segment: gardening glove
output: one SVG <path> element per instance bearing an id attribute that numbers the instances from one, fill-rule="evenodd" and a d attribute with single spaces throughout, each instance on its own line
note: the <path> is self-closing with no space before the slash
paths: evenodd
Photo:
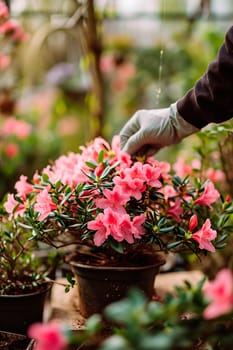
<path id="1" fill-rule="evenodd" d="M 177 112 L 176 103 L 174 103 L 168 108 L 149 110 L 140 110 L 136 112 L 123 128 L 120 133 L 121 146 L 122 150 L 132 155 L 144 155 L 149 156 L 156 153 L 163 147 L 178 143 L 184 138 L 200 130 L 199 129 L 190 124 L 181 117 Z"/>

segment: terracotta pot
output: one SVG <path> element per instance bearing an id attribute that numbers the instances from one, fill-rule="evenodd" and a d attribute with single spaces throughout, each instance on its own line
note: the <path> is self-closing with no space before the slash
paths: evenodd
<path id="1" fill-rule="evenodd" d="M 109 304 L 125 297 L 129 289 L 135 287 L 140 289 L 150 300 L 154 292 L 154 286 L 155 276 L 159 273 L 161 265 L 166 261 L 160 256 L 153 259 L 154 261 L 143 266 L 125 267 L 92 266 L 79 263 L 75 261 L 70 262 L 74 275 L 77 281 L 78 288 L 80 312 L 84 317 L 88 317 L 95 313 L 102 313 L 105 307 Z"/>
<path id="2" fill-rule="evenodd" d="M 27 334 L 27 332 L 29 325 L 35 322 L 41 322 L 43 319 L 43 314 L 46 297 L 51 288 L 51 283 L 43 289 L 30 294 L 12 295 L 0 295 L 0 330 L 10 332 L 21 334 Z"/>

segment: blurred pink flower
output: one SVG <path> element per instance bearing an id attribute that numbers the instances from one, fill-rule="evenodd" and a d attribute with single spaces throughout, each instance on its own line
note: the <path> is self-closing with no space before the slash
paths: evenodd
<path id="1" fill-rule="evenodd" d="M 210 281 L 205 285 L 203 290 L 204 294 L 210 303 L 204 311 L 203 315 L 205 319 L 209 319 L 214 318 L 233 311 L 233 280 L 232 271 L 228 269 L 222 269 L 216 276 L 214 280 Z"/>
<path id="2" fill-rule="evenodd" d="M 215 189 L 214 184 L 210 181 L 209 180 L 205 186 L 203 194 L 193 202 L 196 204 L 198 204 L 206 206 L 211 207 L 211 204 L 215 202 L 219 197 L 220 196 L 219 192 Z"/>
<path id="3" fill-rule="evenodd" d="M 124 63 L 117 67 L 117 68 L 114 80 L 113 81 L 113 87 L 115 91 L 121 91 L 125 89 L 127 87 L 128 81 L 134 77 L 136 71 L 134 65 L 131 63 Z"/>
<path id="4" fill-rule="evenodd" d="M 8 143 L 5 147 L 4 151 L 7 157 L 12 158 L 16 157 L 18 155 L 19 151 L 19 146 L 15 143 Z"/>
<path id="5" fill-rule="evenodd" d="M 2 53 L 0 53 L 0 70 L 4 70 L 5 69 L 10 65 L 11 61 L 11 57 L 6 55 Z"/>
<path id="6" fill-rule="evenodd" d="M 65 350 L 68 344 L 68 341 L 65 336 L 64 331 L 61 324 L 52 321 L 44 324 L 40 323 L 36 323 L 31 325 L 28 330 L 28 336 L 36 340 L 36 345 L 32 348 L 35 350 Z"/>
<path id="7" fill-rule="evenodd" d="M 12 116 L 7 118 L 1 127 L 0 133 L 4 136 L 14 135 L 18 137 L 20 139 L 24 139 L 28 137 L 30 135 L 31 131 L 32 128 L 30 124 L 23 120 L 19 120 Z"/>
<path id="8" fill-rule="evenodd" d="M 17 42 L 21 42 L 25 41 L 28 37 L 28 35 L 20 25 L 20 24 L 13 20 L 10 19 L 0 25 L 0 33 L 6 35 L 10 35 L 12 40 L 16 41 Z"/>
<path id="9" fill-rule="evenodd" d="M 206 219 L 206 220 L 202 227 L 196 232 L 192 234 L 192 239 L 196 240 L 198 242 L 200 250 L 201 249 L 205 249 L 211 252 L 215 252 L 215 248 L 211 242 L 213 240 L 216 238 L 217 234 L 216 230 L 211 229 L 211 223 L 209 219 Z"/>
<path id="10" fill-rule="evenodd" d="M 206 178 L 207 178 L 211 181 L 215 183 L 216 182 L 220 181 L 224 181 L 225 179 L 225 175 L 223 171 L 219 169 L 217 169 L 209 168 L 206 172 Z"/>
<path id="11" fill-rule="evenodd" d="M 104 55 L 106 56 L 102 56 L 100 60 L 100 68 L 101 72 L 106 74 L 110 73 L 116 68 L 115 63 L 114 57 L 109 55 Z"/>
<path id="12" fill-rule="evenodd" d="M 186 164 L 183 158 L 180 158 L 174 163 L 173 168 L 175 171 L 177 176 L 178 176 L 181 178 L 183 178 L 188 175 L 192 175 L 194 173 L 194 169 L 200 169 L 201 165 L 200 161 L 201 160 L 197 159 L 192 160 L 191 164 Z"/>
<path id="13" fill-rule="evenodd" d="M 0 20 L 8 18 L 9 14 L 9 12 L 8 8 L 4 2 L 0 1 Z"/>

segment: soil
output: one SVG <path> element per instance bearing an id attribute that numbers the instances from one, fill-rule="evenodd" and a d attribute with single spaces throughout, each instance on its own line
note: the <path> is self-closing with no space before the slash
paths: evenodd
<path id="1" fill-rule="evenodd" d="M 33 341 L 26 337 L 26 336 L 13 333 L 4 332 L 0 331 L 0 350 L 32 350 L 33 348 Z"/>

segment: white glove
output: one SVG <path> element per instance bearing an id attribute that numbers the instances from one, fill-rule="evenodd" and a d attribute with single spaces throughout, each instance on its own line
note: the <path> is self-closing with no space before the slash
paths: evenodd
<path id="1" fill-rule="evenodd" d="M 167 146 L 178 143 L 184 138 L 200 130 L 186 121 L 177 113 L 176 102 L 168 108 L 151 110 L 140 110 L 136 112 L 123 128 L 120 133 L 120 137 L 122 150 L 132 155 L 151 155 L 155 153 L 165 146 Z"/>

